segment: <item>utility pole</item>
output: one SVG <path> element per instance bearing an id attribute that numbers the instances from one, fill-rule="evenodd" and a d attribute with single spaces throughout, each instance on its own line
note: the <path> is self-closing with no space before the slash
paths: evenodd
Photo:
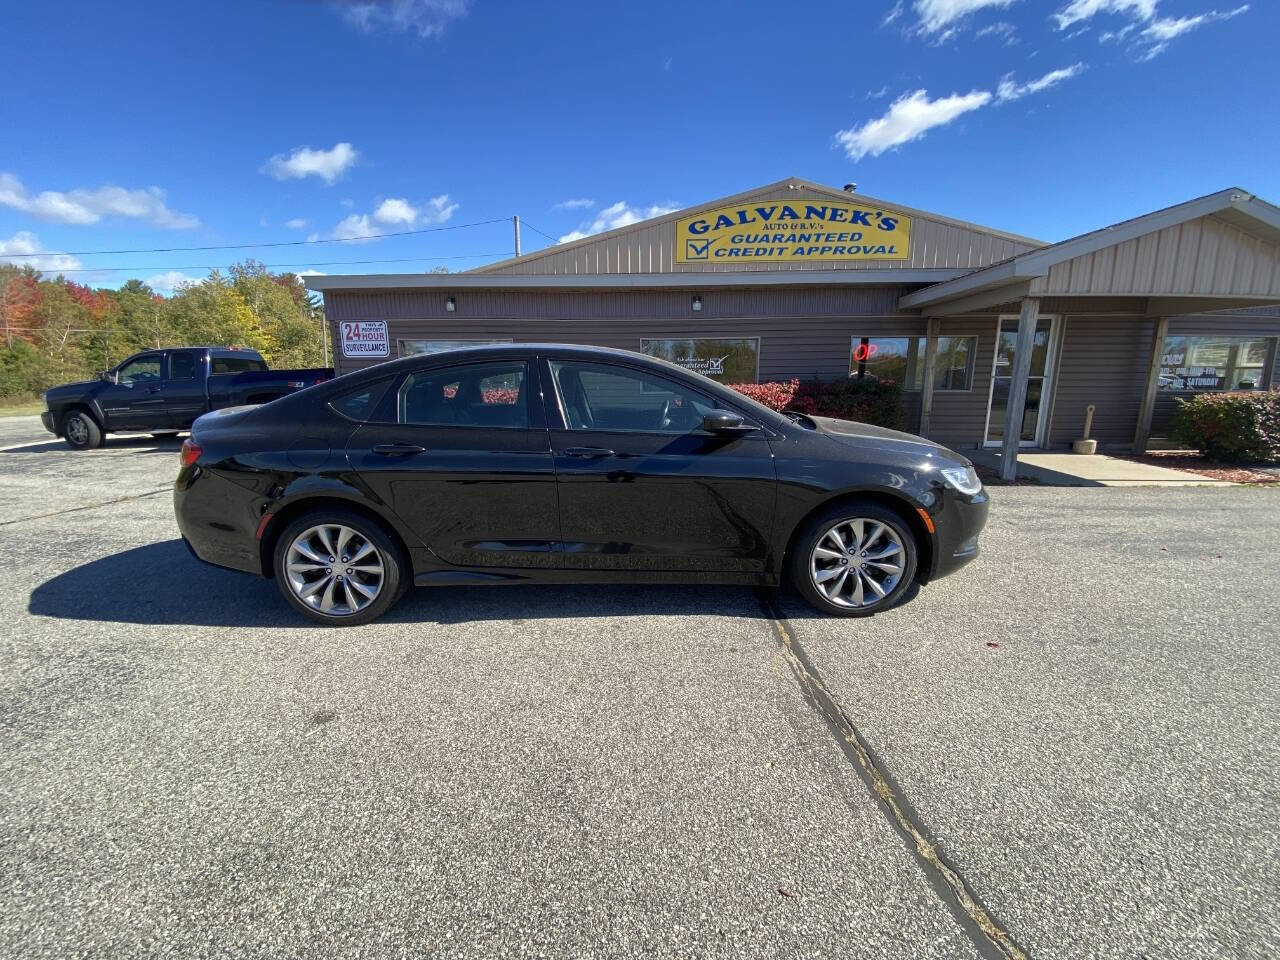
<path id="1" fill-rule="evenodd" d="M 513 216 L 514 236 L 514 249 L 516 258 L 521 256 L 520 220 L 518 215 Z"/>

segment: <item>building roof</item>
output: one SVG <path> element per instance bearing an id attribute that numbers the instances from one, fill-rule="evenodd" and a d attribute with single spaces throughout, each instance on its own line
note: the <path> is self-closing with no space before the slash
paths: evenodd
<path id="1" fill-rule="evenodd" d="M 946 304 L 950 313 L 1032 295 L 1073 295 L 1163 297 L 1169 296 L 1269 300 L 1280 298 L 1280 209 L 1237 186 L 1037 249 L 903 296 L 900 305 L 919 310 Z"/>

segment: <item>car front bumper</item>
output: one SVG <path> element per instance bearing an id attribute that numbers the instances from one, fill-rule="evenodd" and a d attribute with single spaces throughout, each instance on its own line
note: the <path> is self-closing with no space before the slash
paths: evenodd
<path id="1" fill-rule="evenodd" d="M 52 413 L 46 409 L 40 415 L 42 424 L 47 431 L 56 435 L 57 433 Z"/>
<path id="2" fill-rule="evenodd" d="M 935 532 L 930 580 L 950 575 L 980 555 L 979 537 L 987 521 L 990 502 L 985 488 L 975 495 L 967 496 L 949 490 L 945 493 L 941 509 L 933 517 Z"/>

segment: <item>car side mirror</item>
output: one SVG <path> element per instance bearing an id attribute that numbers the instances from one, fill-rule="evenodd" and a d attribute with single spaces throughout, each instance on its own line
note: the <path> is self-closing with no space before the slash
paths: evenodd
<path id="1" fill-rule="evenodd" d="M 747 423 L 742 416 L 732 411 L 721 409 L 715 409 L 705 414 L 702 421 L 702 430 L 713 433 L 739 433 L 752 431 L 756 427 Z"/>
<path id="2" fill-rule="evenodd" d="M 104 370 L 99 373 L 98 377 L 101 381 L 112 382 L 114 383 L 116 375 L 113 371 L 108 370 Z"/>

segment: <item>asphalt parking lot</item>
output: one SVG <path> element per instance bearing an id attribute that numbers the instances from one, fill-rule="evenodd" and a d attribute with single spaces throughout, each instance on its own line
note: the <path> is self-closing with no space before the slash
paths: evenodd
<path id="1" fill-rule="evenodd" d="M 0 841 L 0 955 L 16 957 L 147 956 L 455 956 L 1266 957 L 1280 953 L 1280 641 L 1280 490 L 997 488 L 982 558 L 899 609 L 855 623 L 817 617 L 788 591 L 772 597 L 743 588 L 546 587 L 416 590 L 382 622 L 347 630 L 313 629 L 291 613 L 270 583 L 198 565 L 178 542 L 169 495 L 178 442 L 113 438 L 102 451 L 71 453 L 31 418 L 0 419 L 0 622 Z"/>

